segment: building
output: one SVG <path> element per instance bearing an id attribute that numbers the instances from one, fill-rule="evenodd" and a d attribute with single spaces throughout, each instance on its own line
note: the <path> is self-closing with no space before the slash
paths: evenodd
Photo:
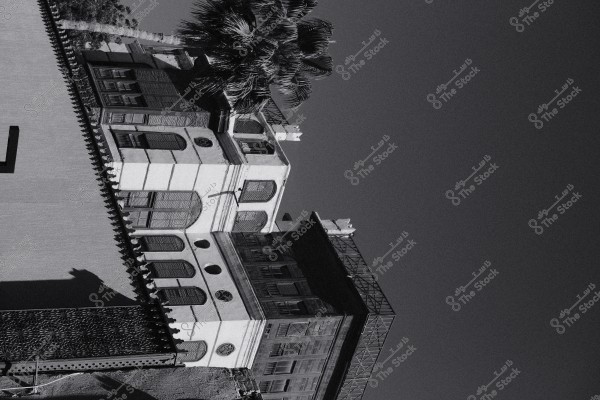
<path id="1" fill-rule="evenodd" d="M 247 288 L 245 292 L 249 302 L 265 317 L 266 324 L 252 370 L 264 399 L 308 400 L 313 399 L 360 399 L 376 362 L 394 318 L 393 310 L 370 272 L 353 239 L 354 230 L 348 220 L 321 220 L 316 213 L 299 217 L 296 221 L 282 221 L 278 231 L 269 234 L 255 233 L 219 233 L 215 234 L 226 254 L 230 266 L 235 272 L 239 287 Z"/>
<path id="2" fill-rule="evenodd" d="M 25 254 L 0 281 L 0 317 L 10 328 L 0 335 L 0 345 L 9 347 L 17 342 L 24 351 L 4 354 L 5 367 L 14 371 L 72 371 L 143 367 L 226 368 L 242 376 L 239 386 L 248 391 L 259 389 L 263 399 L 361 399 L 395 315 L 357 248 L 349 220 L 323 220 L 315 213 L 305 212 L 294 221 L 276 219 L 291 166 L 279 141 L 300 139 L 300 129 L 290 124 L 273 102 L 254 115 L 239 115 L 230 111 L 226 94 L 206 98 L 197 94 L 191 77 L 204 67 L 202 56 L 182 49 L 110 44 L 100 51 L 74 51 L 66 34 L 55 26 L 57 16 L 50 0 L 39 14 L 32 1 L 22 4 L 26 25 L 40 24 L 24 57 L 41 58 L 26 84 L 16 74 L 3 76 L 6 84 L 20 85 L 13 90 L 7 106 L 10 112 L 0 120 L 13 129 L 6 137 L 7 153 L 2 160 L 0 184 L 9 189 L 0 193 L 0 222 L 9 229 L 12 247 L 0 247 L 0 254 Z M 46 323 L 61 334 L 50 337 L 51 350 L 41 358 L 34 348 L 43 342 Z M 45 81 L 58 82 L 55 92 L 26 98 Z M 57 294 L 52 299 L 21 295 L 30 289 Z M 52 108 L 38 99 L 52 97 Z M 24 45 L 23 40 L 13 41 L 14 50 Z M 26 325 L 26 335 L 17 334 Z"/>
<path id="3" fill-rule="evenodd" d="M 207 106 L 205 111 L 186 99 L 185 89 L 178 82 L 186 81 L 187 67 L 197 64 L 185 51 L 149 49 L 149 54 L 141 46 L 107 45 L 107 51 L 83 51 L 79 61 L 87 73 L 89 86 L 94 95 L 90 107 L 106 150 L 107 168 L 120 198 L 119 203 L 131 228 L 135 230 L 133 238 L 148 265 L 151 287 L 170 308 L 169 317 L 176 320 L 170 327 L 179 331 L 175 338 L 188 342 L 179 347 L 196 352 L 197 356 L 188 355 L 187 361 L 194 366 L 238 368 L 250 368 L 265 321 L 248 313 L 231 274 L 224 268 L 216 272 L 219 265 L 226 264 L 210 232 L 269 232 L 273 229 L 290 166 L 279 144 L 276 129 L 264 115 L 224 115 L 223 109 Z M 174 111 L 171 103 L 179 109 L 195 111 Z M 201 99 L 206 104 L 219 102 Z"/>

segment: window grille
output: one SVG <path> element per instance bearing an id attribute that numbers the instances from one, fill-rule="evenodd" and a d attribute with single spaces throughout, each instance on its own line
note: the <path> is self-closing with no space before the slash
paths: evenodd
<path id="1" fill-rule="evenodd" d="M 286 391 L 289 380 L 276 380 L 272 381 L 261 381 L 259 385 L 259 390 L 264 393 L 278 393 Z"/>
<path id="2" fill-rule="evenodd" d="M 285 337 L 287 334 L 290 324 L 280 324 L 278 327 L 276 335 L 278 337 Z"/>
<path id="3" fill-rule="evenodd" d="M 204 341 L 185 341 L 185 342 L 178 344 L 178 349 L 182 351 L 178 357 L 180 361 L 187 362 L 193 362 L 201 360 L 205 356 L 207 352 L 207 343 Z"/>
<path id="4" fill-rule="evenodd" d="M 298 296 L 299 292 L 294 283 L 278 283 L 276 284 L 277 288 L 277 290 L 281 296 Z"/>
<path id="5" fill-rule="evenodd" d="M 135 191 L 124 191 L 122 194 L 124 198 L 124 211 L 129 213 L 129 218 L 134 228 L 163 229 L 175 229 L 186 228 L 192 225 L 200 215 L 202 207 L 200 198 L 196 192 L 192 191 L 179 192 L 175 191 L 163 192 Z"/>
<path id="6" fill-rule="evenodd" d="M 183 251 L 185 246 L 183 240 L 176 236 L 164 236 L 143 236 L 139 238 L 140 243 L 142 251 L 153 252 L 178 252 Z"/>
<path id="7" fill-rule="evenodd" d="M 278 279 L 285 278 L 290 278 L 291 276 L 288 266 L 284 265 L 282 266 L 261 266 L 260 268 L 261 274 L 263 278 L 274 278 Z"/>
<path id="8" fill-rule="evenodd" d="M 270 353 L 270 357 L 282 356 L 284 348 L 284 344 L 280 343 L 278 343 L 272 345 Z"/>
<path id="9" fill-rule="evenodd" d="M 109 94 L 104 96 L 107 104 L 110 106 L 122 106 L 124 105 L 124 101 L 122 96 L 120 95 Z"/>
<path id="10" fill-rule="evenodd" d="M 289 337 L 294 336 L 303 336 L 305 335 L 308 328 L 308 322 L 300 322 L 296 323 L 291 323 L 287 332 L 287 336 Z"/>
<path id="11" fill-rule="evenodd" d="M 187 144 L 185 139 L 179 135 L 174 133 L 163 133 L 145 132 L 129 130 L 112 130 L 118 147 L 123 148 L 138 148 L 164 150 L 183 150 L 186 148 Z"/>
<path id="12" fill-rule="evenodd" d="M 312 336 L 327 336 L 334 335 L 337 329 L 338 323 L 337 321 L 331 318 L 326 318 L 322 320 L 310 323 L 308 329 L 307 335 Z"/>
<path id="13" fill-rule="evenodd" d="M 255 247 L 259 247 L 261 248 L 272 244 L 272 235 L 268 234 L 247 233 L 243 233 L 233 233 L 232 236 L 237 246 Z"/>
<path id="14" fill-rule="evenodd" d="M 276 362 L 270 362 L 266 364 L 263 375 L 273 375 L 275 368 L 277 364 Z"/>
<path id="15" fill-rule="evenodd" d="M 268 219 L 268 214 L 264 211 L 241 211 L 237 212 L 233 228 L 232 230 L 235 232 L 258 232 L 263 229 L 266 224 Z"/>
<path id="16" fill-rule="evenodd" d="M 145 106 L 145 102 L 142 96 L 140 95 L 121 95 L 124 104 L 128 106 Z"/>
<path id="17" fill-rule="evenodd" d="M 283 355 L 288 356 L 298 355 L 302 355 L 305 353 L 306 349 L 306 344 L 304 343 L 285 343 L 283 351 Z"/>
<path id="18" fill-rule="evenodd" d="M 307 311 L 303 301 L 287 301 L 285 302 L 275 302 L 279 314 L 284 315 L 306 315 Z"/>
<path id="19" fill-rule="evenodd" d="M 145 124 L 145 114 L 120 113 L 111 113 L 109 119 L 111 124 Z"/>
<path id="20" fill-rule="evenodd" d="M 264 330 L 264 335 L 262 335 L 266 338 L 268 338 L 270 334 L 271 330 L 274 324 L 270 323 L 268 324 L 267 324 Z"/>
<path id="21" fill-rule="evenodd" d="M 182 260 L 176 260 L 172 261 L 154 261 L 149 263 L 148 267 L 152 274 L 154 278 L 190 278 L 194 276 L 196 272 L 193 266 L 189 262 Z"/>
<path id="22" fill-rule="evenodd" d="M 207 297 L 204 291 L 196 287 L 176 287 L 171 288 L 160 288 L 158 294 L 172 306 L 183 305 L 202 305 L 206 303 Z"/>
<path id="23" fill-rule="evenodd" d="M 325 365 L 325 359 L 307 359 L 309 360 L 304 360 L 300 362 L 297 369 L 299 373 L 303 374 L 304 373 L 321 373 Z"/>
<path id="24" fill-rule="evenodd" d="M 270 262 L 269 255 L 261 249 L 255 248 L 242 248 L 238 250 L 243 261 L 248 262 Z"/>
<path id="25" fill-rule="evenodd" d="M 291 374 L 293 370 L 295 362 L 291 360 L 281 360 L 283 361 L 278 361 L 274 363 L 273 374 Z"/>
<path id="26" fill-rule="evenodd" d="M 135 79 L 135 75 L 133 69 L 113 68 L 95 68 L 96 76 L 103 79 Z"/>
<path id="27" fill-rule="evenodd" d="M 327 354 L 331 345 L 332 341 L 330 340 L 317 340 L 313 342 L 312 341 L 310 348 L 308 349 L 308 353 L 314 355 L 322 355 Z"/>
<path id="28" fill-rule="evenodd" d="M 248 180 L 250 181 L 245 181 L 240 198 L 239 202 L 267 202 L 273 198 L 276 192 L 276 185 L 274 181 Z"/>
<path id="29" fill-rule="evenodd" d="M 262 134 L 264 132 L 264 128 L 262 124 L 257 121 L 253 119 L 236 119 L 234 126 L 234 133 Z"/>
<path id="30" fill-rule="evenodd" d="M 104 80 L 100 82 L 102 82 L 103 90 L 111 92 L 139 92 L 140 90 L 138 84 L 135 82 L 113 81 L 114 80 Z"/>
<path id="31" fill-rule="evenodd" d="M 111 94 L 103 95 L 108 106 L 135 106 L 144 107 L 146 104 L 142 96 L 140 95 L 129 95 Z"/>

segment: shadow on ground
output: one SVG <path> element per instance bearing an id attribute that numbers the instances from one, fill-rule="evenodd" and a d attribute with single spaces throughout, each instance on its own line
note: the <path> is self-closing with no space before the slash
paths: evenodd
<path id="1" fill-rule="evenodd" d="M 119 306 L 136 305 L 135 301 L 109 288 L 105 288 L 102 280 L 90 271 L 73 269 L 70 273 L 73 277 L 72 279 L 60 280 L 18 281 L 6 281 L 0 282 L 0 302 L 2 310 L 15 310 L 61 308 L 92 307 L 99 305 L 101 300 L 107 306 Z"/>

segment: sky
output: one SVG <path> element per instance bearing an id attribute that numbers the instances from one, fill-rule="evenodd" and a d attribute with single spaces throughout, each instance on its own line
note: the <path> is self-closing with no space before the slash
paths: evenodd
<path id="1" fill-rule="evenodd" d="M 388 267 L 373 270 L 398 315 L 381 357 L 386 375 L 374 376 L 364 399 L 437 400 L 441 398 L 475 400 L 495 391 L 497 399 L 589 400 L 600 393 L 600 304 L 600 279 L 598 155 L 598 101 L 599 3 L 589 0 L 419 1 L 322 1 L 314 15 L 333 21 L 335 42 L 330 46 L 337 72 L 315 84 L 311 99 L 298 111 L 302 119 L 302 142 L 283 143 L 292 166 L 281 210 L 296 216 L 304 210 L 316 210 L 322 218 L 352 218 L 356 239 L 368 263 L 381 256 Z M 189 12 L 191 1 L 163 1 L 142 20 L 141 28 L 170 32 Z"/>

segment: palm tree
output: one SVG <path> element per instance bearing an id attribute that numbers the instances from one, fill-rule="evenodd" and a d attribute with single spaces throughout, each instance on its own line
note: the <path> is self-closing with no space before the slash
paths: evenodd
<path id="1" fill-rule="evenodd" d="M 181 38 L 171 35 L 165 35 L 161 33 L 152 33 L 129 26 L 120 26 L 109 24 L 105 24 L 93 22 L 66 20 L 60 20 L 59 25 L 62 29 L 69 30 L 84 31 L 104 34 L 111 36 L 123 36 L 131 38 L 142 39 L 164 44 L 175 45 L 181 45 L 182 43 Z"/>
<path id="2" fill-rule="evenodd" d="M 299 107 L 310 95 L 312 90 L 311 79 L 319 79 L 331 74 L 333 65 L 328 49 L 333 29 L 331 23 L 320 19 L 306 17 L 317 5 L 317 0 L 200 0 L 196 3 L 192 21 L 183 21 L 177 36 L 147 33 L 130 27 L 80 21 L 63 20 L 59 23 L 65 29 L 88 31 L 146 39 L 166 44 L 178 44 L 201 49 L 208 58 L 210 66 L 208 72 L 196 77 L 192 83 L 200 92 L 209 95 L 225 92 L 235 111 L 242 113 L 257 111 L 270 99 L 272 86 L 282 94 L 289 108 Z"/>

